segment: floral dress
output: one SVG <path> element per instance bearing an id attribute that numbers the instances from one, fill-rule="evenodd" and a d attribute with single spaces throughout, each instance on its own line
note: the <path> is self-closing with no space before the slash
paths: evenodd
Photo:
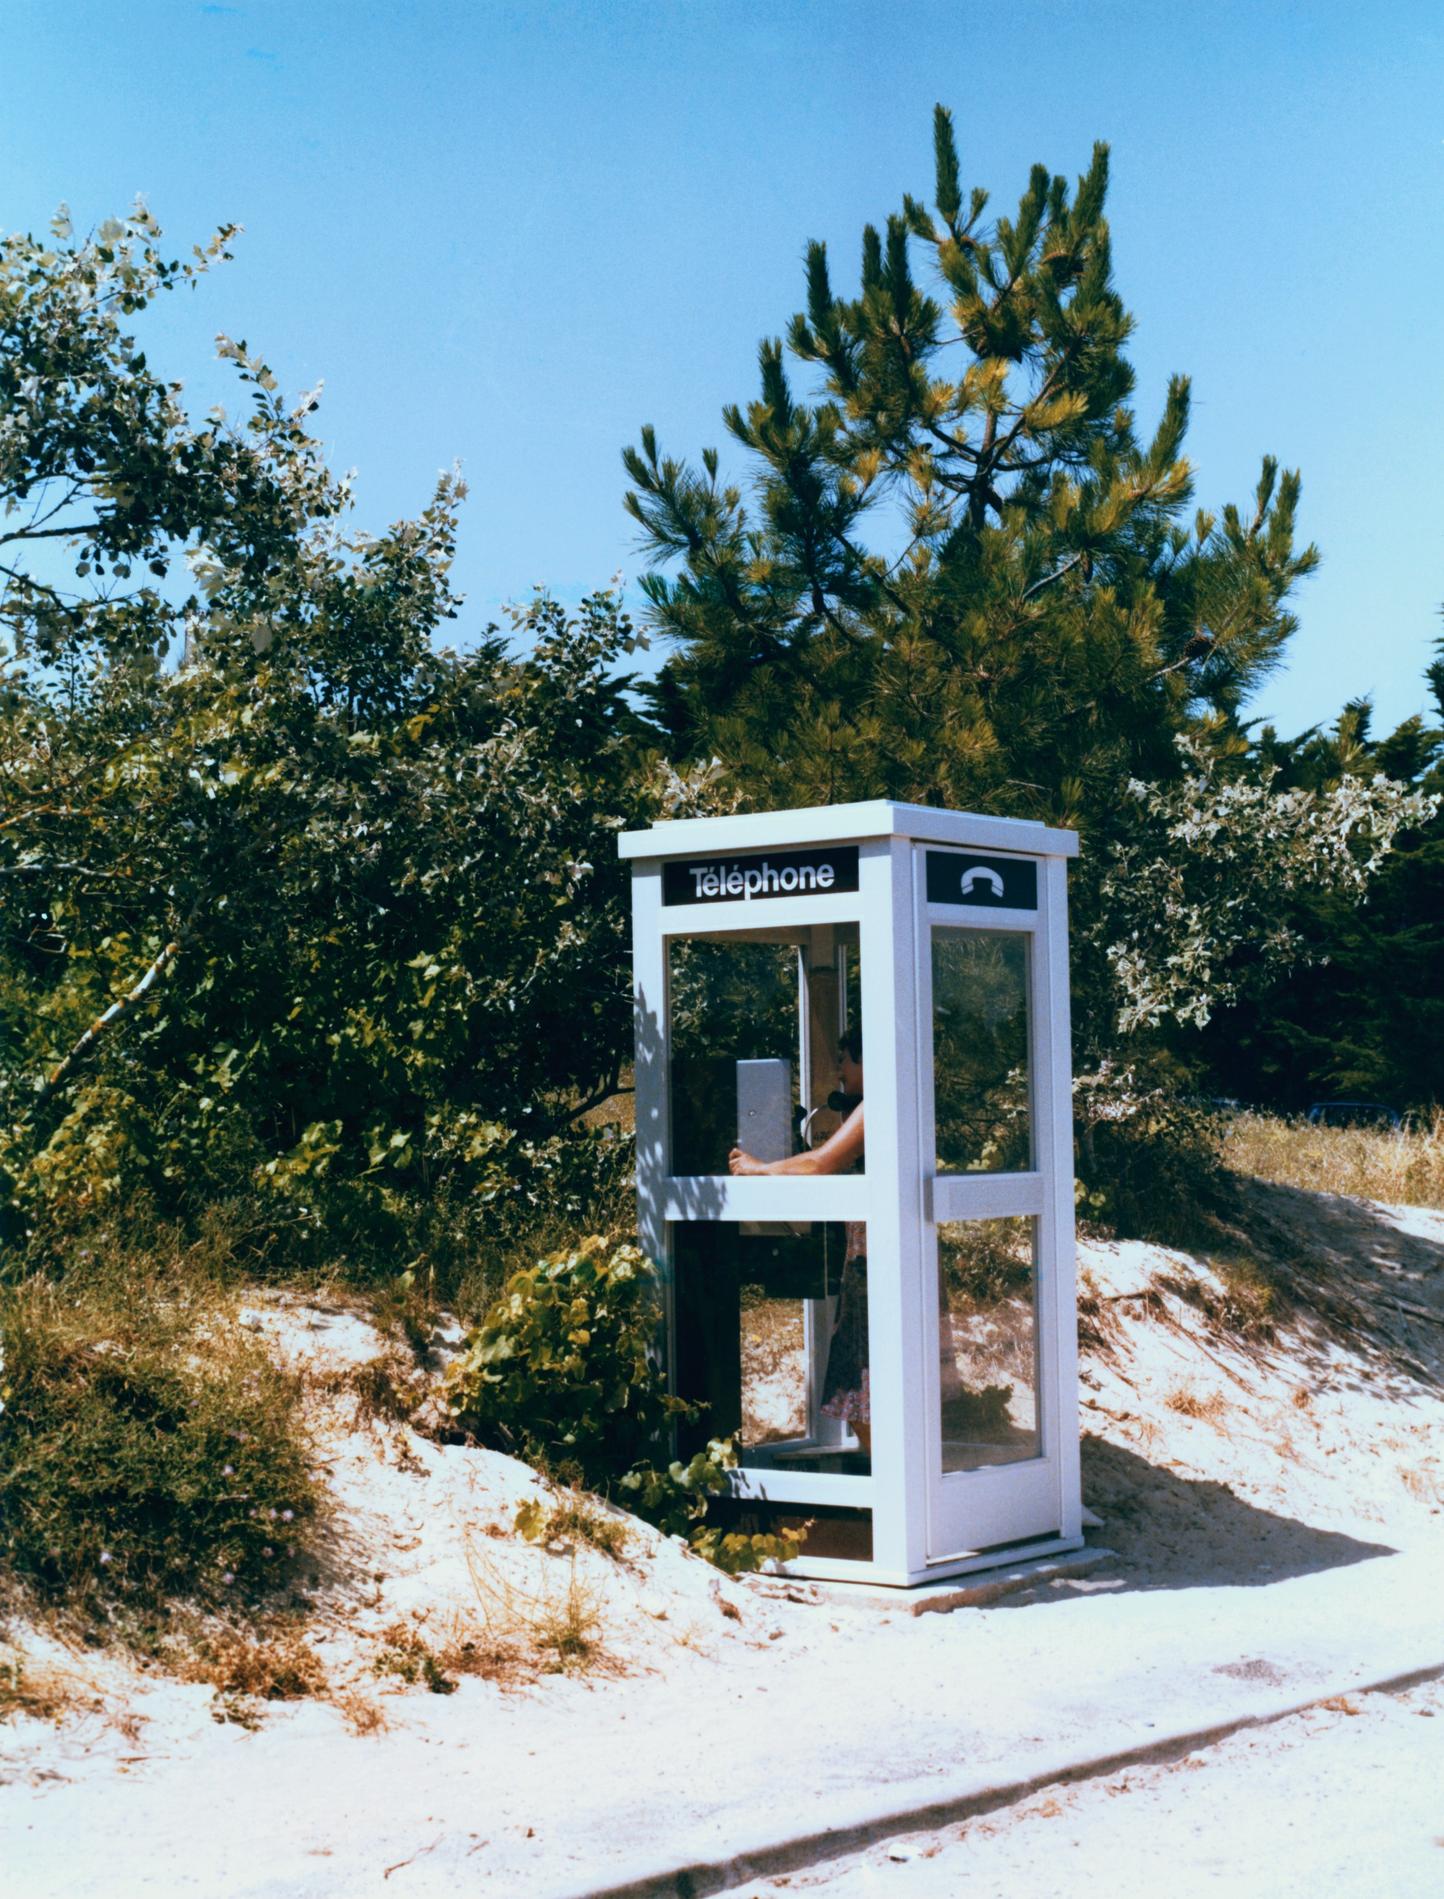
<path id="1" fill-rule="evenodd" d="M 846 1222 L 844 1257 L 838 1312 L 830 1346 L 821 1407 L 822 1415 L 849 1422 L 870 1421 L 866 1224 L 862 1221 Z"/>

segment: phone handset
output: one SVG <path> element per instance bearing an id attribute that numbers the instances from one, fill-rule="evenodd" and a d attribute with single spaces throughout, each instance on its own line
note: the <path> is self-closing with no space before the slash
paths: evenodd
<path id="1" fill-rule="evenodd" d="M 962 876 L 961 889 L 964 896 L 969 895 L 977 884 L 983 883 L 990 887 L 993 896 L 997 899 L 1003 899 L 1005 892 L 1004 879 L 993 869 L 981 866 L 972 866 Z"/>

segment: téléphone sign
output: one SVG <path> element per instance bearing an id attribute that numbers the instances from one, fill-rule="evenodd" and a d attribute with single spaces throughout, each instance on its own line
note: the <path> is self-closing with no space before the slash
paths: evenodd
<path id="1" fill-rule="evenodd" d="M 663 866 L 663 903 L 669 906 L 741 901 L 750 902 L 777 898 L 852 892 L 858 889 L 858 848 L 850 846 L 688 860 L 667 860 Z"/>

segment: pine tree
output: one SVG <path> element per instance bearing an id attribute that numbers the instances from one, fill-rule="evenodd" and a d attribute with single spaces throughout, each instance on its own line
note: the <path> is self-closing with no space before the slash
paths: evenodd
<path id="1" fill-rule="evenodd" d="M 1299 479 L 1266 459 L 1251 507 L 1186 517 L 1193 478 L 1183 454 L 1190 385 L 1174 377 L 1152 435 L 1140 437 L 1130 402 L 1135 378 L 1124 352 L 1133 323 L 1115 289 L 1105 205 L 1109 155 L 1101 144 L 1076 186 L 1035 166 L 1014 216 L 986 221 L 986 193 L 963 195 L 950 113 L 936 110 L 934 208 L 907 197 L 882 229 L 864 229 L 858 295 L 836 294 L 825 245 L 807 247 L 805 311 L 760 348 L 761 393 L 723 418 L 750 471 L 746 486 L 725 478 L 716 448 L 696 465 L 664 455 L 650 426 L 623 458 L 632 484 L 627 500 L 655 569 L 643 579 L 655 625 L 676 642 L 654 694 L 679 758 L 721 757 L 745 806 L 884 795 L 1083 825 L 1114 806 L 1128 777 L 1165 778 L 1177 769 L 1173 737 L 1190 726 L 1240 748 L 1239 706 L 1276 661 L 1295 624 L 1286 598 L 1318 556 L 1293 546 Z M 813 385 L 805 399 L 794 390 L 789 357 Z"/>

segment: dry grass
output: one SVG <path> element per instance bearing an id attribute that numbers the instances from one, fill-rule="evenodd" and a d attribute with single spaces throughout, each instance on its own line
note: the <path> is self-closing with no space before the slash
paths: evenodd
<path id="1" fill-rule="evenodd" d="M 434 1635 L 424 1610 L 408 1621 L 397 1621 L 384 1630 L 372 1665 L 373 1673 L 441 1695 L 453 1694 L 461 1676 L 473 1676 L 509 1687 L 534 1680 L 547 1670 L 538 1655 L 534 1629 L 529 1622 L 502 1629 L 494 1626 L 495 1617 L 477 1627 L 454 1613 L 444 1628 Z"/>
<path id="2" fill-rule="evenodd" d="M 306 1642 L 296 1620 L 279 1620 L 260 1628 L 222 1627 L 202 1634 L 177 1668 L 181 1679 L 209 1683 L 222 1700 L 286 1701 L 322 1696 L 327 1690 L 327 1679 L 319 1658 Z"/>
<path id="3" fill-rule="evenodd" d="M 473 1676 L 506 1687 L 534 1680 L 539 1672 L 525 1643 L 496 1638 L 487 1630 L 470 1628 L 459 1620 L 435 1651 L 438 1666 L 447 1677 Z"/>
<path id="4" fill-rule="evenodd" d="M 79 1675 L 48 1660 L 39 1660 L 6 1643 L 0 1643 L 0 1723 L 17 1715 L 48 1721 L 58 1721 L 69 1713 L 95 1710 L 100 1704 L 99 1697 Z"/>
<path id="5" fill-rule="evenodd" d="M 1385 1130 L 1328 1128 L 1256 1114 L 1240 1114 L 1227 1125 L 1223 1147 L 1224 1163 L 1235 1172 L 1310 1191 L 1343 1194 L 1386 1202 L 1444 1209 L 1444 1110 L 1436 1110 L 1429 1124 L 1414 1129 Z"/>
<path id="6" fill-rule="evenodd" d="M 354 1689 L 343 1689 L 331 1696 L 332 1702 L 352 1733 L 358 1736 L 366 1736 L 387 1731 L 388 1724 L 383 1709 L 373 1700 Z"/>
<path id="7" fill-rule="evenodd" d="M 1275 1287 L 1265 1270 L 1253 1260 L 1242 1256 L 1216 1255 L 1209 1260 L 1221 1288 L 1219 1293 L 1209 1292 L 1202 1300 L 1204 1309 L 1220 1330 L 1247 1339 L 1261 1339 L 1271 1336 L 1279 1318 L 1278 1299 Z"/>
<path id="8" fill-rule="evenodd" d="M 320 1377 L 313 1381 L 318 1389 L 330 1395 L 351 1399 L 354 1407 L 353 1419 L 357 1426 L 397 1422 L 408 1418 L 420 1402 L 425 1388 L 409 1355 L 395 1345 L 365 1362 Z"/>
<path id="9" fill-rule="evenodd" d="M 538 1605 L 531 1622 L 531 1636 L 543 1663 L 543 1673 L 586 1673 L 602 1660 L 600 1605 L 594 1592 L 579 1574 L 573 1558 L 565 1585 L 559 1592 L 551 1593 Z"/>
<path id="10" fill-rule="evenodd" d="M 1444 1498 L 1444 1483 L 1437 1469 L 1404 1467 L 1398 1471 L 1400 1482 L 1408 1493 L 1422 1502 L 1432 1505 Z"/>
<path id="11" fill-rule="evenodd" d="M 1220 1429 L 1229 1409 L 1227 1402 L 1221 1393 L 1216 1392 L 1203 1396 L 1188 1386 L 1179 1385 L 1164 1395 L 1163 1403 L 1168 1409 L 1179 1415 L 1206 1422 Z"/>
<path id="12" fill-rule="evenodd" d="M 471 1669 L 492 1679 L 520 1683 L 542 1674 L 614 1671 L 617 1665 L 605 1646 L 601 1596 L 579 1569 L 575 1550 L 569 1556 L 565 1581 L 545 1580 L 539 1590 L 527 1590 L 507 1578 L 474 1538 L 465 1541 L 465 1558 L 480 1617 L 480 1630 L 469 1637 L 482 1658 L 491 1657 L 490 1665 Z"/>
<path id="13" fill-rule="evenodd" d="M 601 1598 L 570 1551 L 564 1574 L 549 1575 L 536 1590 L 519 1584 L 488 1558 L 474 1538 L 465 1543 L 466 1563 L 475 1594 L 476 1614 L 455 1612 L 439 1623 L 423 1610 L 391 1624 L 381 1634 L 371 1669 L 376 1676 L 445 1696 L 455 1691 L 462 1676 L 481 1678 L 503 1688 L 524 1688 L 551 1674 L 616 1673 L 620 1665 L 605 1647 Z M 335 1702 L 355 1728 L 353 1714 L 338 1695 Z"/>

